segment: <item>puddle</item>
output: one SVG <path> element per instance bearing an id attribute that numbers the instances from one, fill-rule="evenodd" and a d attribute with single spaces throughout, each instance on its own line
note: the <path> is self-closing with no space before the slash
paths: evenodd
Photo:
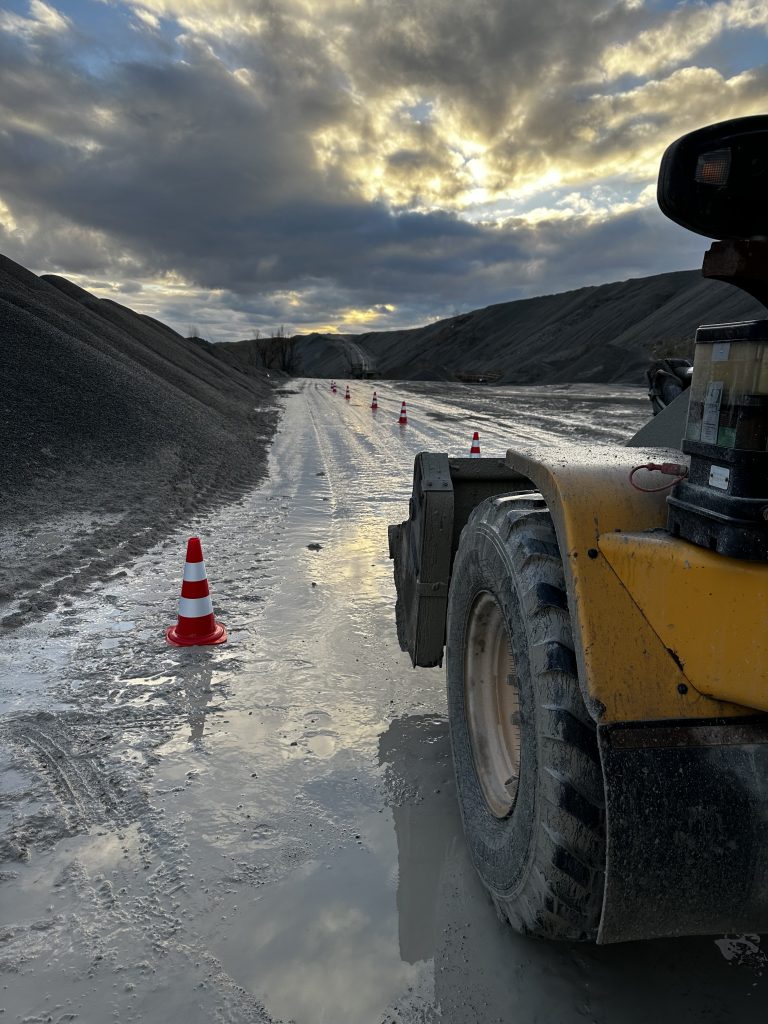
<path id="1" fill-rule="evenodd" d="M 215 952 L 232 976 L 251 991 L 258 991 L 268 1011 L 274 1016 L 295 1021 L 346 1024 L 376 1020 L 381 1010 L 417 979 L 417 973 L 399 957 L 397 937 L 398 918 L 395 886 L 387 867 L 394 853 L 391 822 L 376 814 L 360 822 L 367 841 L 335 852 L 330 861 L 311 860 L 293 873 L 279 888 L 264 892 L 247 902 L 234 904 L 227 916 L 227 927 L 221 928 L 214 940 Z"/>
<path id="2" fill-rule="evenodd" d="M 181 524 L 177 535 L 57 612 L 8 634 L 3 649 L 0 834 L 6 841 L 0 888 L 11 967 L 1 1001 L 9 1019 L 184 1020 L 360 1024 L 491 1021 L 621 1024 L 694 1024 L 758 1019 L 766 1004 L 762 946 L 752 935 L 595 949 L 531 942 L 502 927 L 469 862 L 454 797 L 442 670 L 414 670 L 396 642 L 386 526 L 406 515 L 414 453 L 429 447 L 463 453 L 468 445 L 466 405 L 488 418 L 483 451 L 504 450 L 511 397 L 531 408 L 530 394 L 414 387 L 408 393 L 408 430 L 309 382 L 287 398 L 282 430 L 271 449 L 271 479 L 232 505 Z M 226 622 L 231 640 L 220 648 L 170 649 L 163 632 L 175 619 L 186 537 L 202 536 L 215 612 Z M 596 413 L 590 389 L 560 390 L 565 415 L 557 434 L 549 424 L 555 415 L 541 399 L 519 432 L 553 442 L 570 429 L 614 432 L 640 408 L 629 389 L 607 389 L 612 411 Z M 402 389 L 381 384 L 379 399 L 398 410 Z"/>

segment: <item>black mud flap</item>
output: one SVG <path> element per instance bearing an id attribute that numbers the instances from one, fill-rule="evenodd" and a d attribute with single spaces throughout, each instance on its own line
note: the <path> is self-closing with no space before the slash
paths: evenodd
<path id="1" fill-rule="evenodd" d="M 394 561 L 394 574 L 397 593 L 396 612 L 397 633 L 401 649 L 409 651 L 413 665 L 429 667 L 442 664 L 453 525 L 454 499 L 447 455 L 423 452 L 415 457 L 412 495 L 409 504 L 409 518 L 401 524 L 389 526 L 389 555 Z"/>
<path id="2" fill-rule="evenodd" d="M 768 932 L 768 715 L 753 718 L 661 723 L 622 723 L 598 726 L 598 739 L 605 778 L 607 825 L 607 865 L 604 904 L 597 942 L 608 943 L 667 936 Z"/>
<path id="3" fill-rule="evenodd" d="M 396 618 L 398 638 L 402 650 L 408 651 L 414 666 L 430 667 L 442 664 L 450 573 L 460 533 L 474 507 L 489 496 L 532 488 L 530 482 L 509 468 L 502 459 L 449 459 L 446 454 L 422 452 L 415 457 L 412 494 L 409 505 L 409 518 L 401 524 L 389 526 L 389 557 L 394 560 L 394 577 L 397 591 Z"/>

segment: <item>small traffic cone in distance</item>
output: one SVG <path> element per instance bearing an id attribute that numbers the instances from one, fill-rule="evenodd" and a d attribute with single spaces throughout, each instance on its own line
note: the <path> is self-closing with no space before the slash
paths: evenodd
<path id="1" fill-rule="evenodd" d="M 398 422 L 400 426 L 407 425 L 408 421 L 407 419 L 406 404 L 405 399 L 402 402 L 400 414 Z"/>
<path id="2" fill-rule="evenodd" d="M 345 400 L 350 400 L 351 396 L 350 395 L 349 386 L 347 385 L 346 387 Z"/>
<path id="3" fill-rule="evenodd" d="M 474 431 L 472 440 L 471 445 L 470 454 L 469 458 L 481 458 L 479 439 L 479 435 L 478 431 Z"/>
<path id="4" fill-rule="evenodd" d="M 378 409 L 377 394 L 374 390 L 371 404 L 371 408 L 374 412 Z"/>
<path id="5" fill-rule="evenodd" d="M 177 625 L 167 628 L 166 633 L 167 642 L 176 646 L 212 645 L 221 644 L 227 640 L 227 633 L 224 624 L 215 620 L 212 603 L 210 596 L 200 540 L 195 536 L 188 541 L 178 613 Z"/>

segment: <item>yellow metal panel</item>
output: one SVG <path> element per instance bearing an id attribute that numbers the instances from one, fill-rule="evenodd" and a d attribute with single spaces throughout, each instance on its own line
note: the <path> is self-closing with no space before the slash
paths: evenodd
<path id="1" fill-rule="evenodd" d="M 744 714 L 744 709 L 702 694 L 692 685 L 638 607 L 600 550 L 600 536 L 617 531 L 636 532 L 665 526 L 666 518 L 665 493 L 645 494 L 631 488 L 628 475 L 634 466 L 648 462 L 678 462 L 683 457 L 676 450 L 631 448 L 615 445 L 567 445 L 543 449 L 509 449 L 506 464 L 530 479 L 543 494 L 553 518 L 564 563 L 581 687 L 589 712 L 602 722 L 705 717 Z M 647 487 L 660 484 L 664 479 L 657 473 L 645 477 Z"/>
<path id="2" fill-rule="evenodd" d="M 688 679 L 702 693 L 768 712 L 768 565 L 727 558 L 664 533 L 602 535 L 598 546 L 664 645 L 675 653 Z"/>

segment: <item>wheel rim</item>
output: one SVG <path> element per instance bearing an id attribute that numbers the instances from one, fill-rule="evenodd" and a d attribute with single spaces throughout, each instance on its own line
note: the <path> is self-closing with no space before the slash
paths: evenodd
<path id="1" fill-rule="evenodd" d="M 490 812 L 497 818 L 507 817 L 513 809 L 519 785 L 521 740 L 519 690 L 509 636 L 502 611 L 495 598 L 489 592 L 482 592 L 476 597 L 469 615 L 464 660 L 465 701 L 470 739 L 477 777 Z"/>

